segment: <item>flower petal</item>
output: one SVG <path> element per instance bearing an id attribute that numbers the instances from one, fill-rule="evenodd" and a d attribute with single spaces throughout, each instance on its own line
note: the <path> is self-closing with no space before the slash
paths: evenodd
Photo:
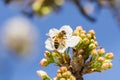
<path id="1" fill-rule="evenodd" d="M 67 38 L 68 36 L 72 36 L 73 31 L 71 27 L 69 25 L 65 25 L 61 27 L 60 30 L 61 31 L 62 31 L 64 30 L 66 33 Z"/>
<path id="2" fill-rule="evenodd" d="M 66 40 L 66 45 L 69 47 L 74 47 L 79 43 L 80 39 L 80 37 L 78 36 L 72 36 Z"/>
<path id="3" fill-rule="evenodd" d="M 49 30 L 48 36 L 50 36 L 52 38 L 58 34 L 59 32 L 60 31 L 54 28 L 53 28 Z"/>
<path id="4" fill-rule="evenodd" d="M 59 46 L 61 47 L 56 50 L 59 52 L 64 53 L 64 52 L 67 48 L 67 46 Z"/>
<path id="5" fill-rule="evenodd" d="M 46 44 L 45 48 L 49 50 L 54 50 L 53 42 L 51 38 L 48 38 L 45 42 L 45 46 Z"/>

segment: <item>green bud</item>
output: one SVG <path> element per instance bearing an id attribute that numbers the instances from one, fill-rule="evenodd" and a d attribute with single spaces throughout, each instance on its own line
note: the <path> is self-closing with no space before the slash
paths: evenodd
<path id="1" fill-rule="evenodd" d="M 60 78 L 60 80 L 67 80 L 64 78 Z"/>
<path id="2" fill-rule="evenodd" d="M 71 76 L 71 72 L 69 71 L 67 71 L 63 73 L 62 76 L 67 77 L 67 78 Z"/>
<path id="3" fill-rule="evenodd" d="M 94 49 L 91 51 L 91 55 L 92 55 L 96 56 L 98 53 L 96 49 Z"/>
<path id="4" fill-rule="evenodd" d="M 105 59 L 102 57 L 98 57 L 98 61 L 100 62 L 104 62 Z"/>
<path id="5" fill-rule="evenodd" d="M 45 67 L 49 64 L 47 59 L 44 58 L 40 61 L 40 65 L 43 67 Z"/>
<path id="6" fill-rule="evenodd" d="M 66 72 L 67 71 L 67 67 L 63 66 L 61 67 L 60 68 L 61 72 Z"/>
<path id="7" fill-rule="evenodd" d="M 70 76 L 70 80 L 75 80 L 77 79 L 73 76 Z"/>
<path id="8" fill-rule="evenodd" d="M 97 46 L 93 43 L 92 42 L 89 46 L 90 49 L 95 49 L 96 47 Z"/>
<path id="9" fill-rule="evenodd" d="M 109 59 L 113 59 L 114 57 L 113 53 L 107 53 L 105 56 L 105 58 Z"/>
<path id="10" fill-rule="evenodd" d="M 105 53 L 105 49 L 104 48 L 100 48 L 99 50 L 98 48 L 98 52 L 100 56 L 104 55 Z"/>
<path id="11" fill-rule="evenodd" d="M 46 15 L 50 13 L 51 11 L 52 13 L 52 8 L 48 6 L 43 6 L 45 7 L 41 7 L 41 13 L 42 15 Z"/>

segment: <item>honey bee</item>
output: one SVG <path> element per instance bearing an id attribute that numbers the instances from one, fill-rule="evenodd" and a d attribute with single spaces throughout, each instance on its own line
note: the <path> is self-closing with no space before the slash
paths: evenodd
<path id="1" fill-rule="evenodd" d="M 58 49 L 60 45 L 65 46 L 66 33 L 64 30 L 60 32 L 54 37 L 53 36 L 54 41 L 54 45 L 55 49 Z"/>

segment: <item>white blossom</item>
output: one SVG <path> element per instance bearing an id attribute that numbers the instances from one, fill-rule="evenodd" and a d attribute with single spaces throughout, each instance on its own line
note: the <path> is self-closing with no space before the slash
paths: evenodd
<path id="1" fill-rule="evenodd" d="M 45 46 L 48 50 L 57 50 L 57 51 L 62 53 L 69 47 L 75 47 L 78 43 L 80 41 L 80 37 L 79 36 L 75 36 L 71 35 L 73 34 L 73 31 L 71 27 L 67 25 L 63 25 L 65 26 L 62 26 L 59 30 L 54 28 L 50 29 L 48 34 L 49 38 L 45 41 L 45 45 L 47 46 Z M 56 37 L 61 31 L 65 31 L 66 35 L 65 33 L 65 38 L 63 37 L 62 39 L 64 40 L 60 40 L 63 42 L 60 42 L 59 43 L 59 47 L 56 49 L 55 46 L 55 41 L 54 37 Z M 63 43 L 65 44 L 63 45 L 62 43 Z"/>

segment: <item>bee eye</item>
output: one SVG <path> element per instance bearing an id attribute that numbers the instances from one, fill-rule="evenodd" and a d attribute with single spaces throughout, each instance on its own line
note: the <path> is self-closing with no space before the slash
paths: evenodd
<path id="1" fill-rule="evenodd" d="M 66 34 L 66 32 L 64 31 L 61 32 L 64 34 Z"/>

